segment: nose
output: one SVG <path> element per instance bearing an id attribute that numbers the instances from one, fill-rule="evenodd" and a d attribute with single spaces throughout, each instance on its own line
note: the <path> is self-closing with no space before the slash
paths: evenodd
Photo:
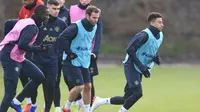
<path id="1" fill-rule="evenodd" d="M 163 22 L 162 24 L 161 22 L 161 26 L 164 26 Z"/>

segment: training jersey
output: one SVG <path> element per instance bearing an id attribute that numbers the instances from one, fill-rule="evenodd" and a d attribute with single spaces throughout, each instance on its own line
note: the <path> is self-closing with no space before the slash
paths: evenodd
<path id="1" fill-rule="evenodd" d="M 5 36 L 3 40 L 0 44 L 1 45 L 0 48 L 0 52 L 4 47 L 5 45 L 11 42 L 13 43 L 14 42 L 18 41 L 19 38 L 22 30 L 29 25 L 36 25 L 33 19 L 29 18 L 27 19 L 23 19 L 18 21 L 9 33 Z M 23 62 L 25 59 L 24 54 L 25 56 L 26 51 L 19 49 L 18 44 L 15 44 L 11 51 L 10 55 L 11 59 L 12 59 L 18 62 Z M 33 38 L 29 44 L 31 47 L 35 41 L 37 37 L 37 33 Z"/>
<path id="2" fill-rule="evenodd" d="M 80 4 L 77 5 L 72 5 L 70 8 L 70 17 L 71 23 L 73 23 L 81 19 L 85 18 L 86 14 L 86 8 L 84 9 L 79 8 L 81 7 L 85 7 Z M 99 52 L 101 39 L 102 39 L 102 22 L 100 19 L 97 24 L 97 30 L 95 34 L 95 37 L 93 39 L 91 49 L 93 53 L 97 56 Z"/>
<path id="3" fill-rule="evenodd" d="M 59 54 L 59 49 L 58 44 L 59 44 L 57 39 L 61 32 L 67 27 L 65 23 L 61 18 L 57 17 L 50 17 L 49 22 L 45 25 L 39 28 L 39 32 L 38 37 L 35 43 L 37 45 L 44 45 L 44 46 L 48 45 L 52 45 L 52 53 L 44 52 L 34 52 L 33 59 L 34 62 L 41 64 L 55 65 L 57 62 L 58 56 L 63 54 Z"/>
<path id="4" fill-rule="evenodd" d="M 75 38 L 72 40 L 70 48 L 72 52 L 76 54 L 77 56 L 78 57 L 72 60 L 71 61 L 72 65 L 75 66 L 87 68 L 89 68 L 90 63 L 91 53 L 92 40 L 94 37 L 97 27 L 97 25 L 94 26 L 92 31 L 90 32 L 86 30 L 85 29 L 82 24 L 81 21 L 82 20 L 80 20 L 76 22 L 76 24 L 78 28 L 78 32 Z M 63 59 L 66 59 L 67 57 L 67 56 L 64 52 Z"/>
<path id="5" fill-rule="evenodd" d="M 136 55 L 138 59 L 139 59 L 141 63 L 149 67 L 150 69 L 148 70 L 151 70 L 152 69 L 154 65 L 153 58 L 156 54 L 157 53 L 159 48 L 162 43 L 163 39 L 163 34 L 161 31 L 158 36 L 161 36 L 159 37 L 161 38 L 157 39 L 156 38 L 148 28 L 144 29 L 146 30 L 142 30 L 147 33 L 149 38 L 148 38 L 147 42 L 142 45 L 136 52 Z M 128 54 L 127 54 L 124 61 L 123 61 L 124 63 L 128 60 L 129 56 Z M 141 72 L 138 67 L 134 64 L 135 69 L 139 72 L 141 73 Z"/>

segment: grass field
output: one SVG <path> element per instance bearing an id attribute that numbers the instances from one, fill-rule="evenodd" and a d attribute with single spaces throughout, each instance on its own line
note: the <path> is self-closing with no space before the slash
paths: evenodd
<path id="1" fill-rule="evenodd" d="M 200 66 L 177 66 L 171 67 L 162 66 L 154 68 L 151 74 L 151 78 L 147 79 L 143 78 L 143 91 L 144 95 L 128 112 L 200 112 L 200 75 L 199 70 L 200 72 Z M 123 95 L 123 90 L 125 82 L 125 79 L 122 66 L 118 67 L 105 67 L 100 68 L 100 75 L 95 78 L 96 95 L 102 97 L 108 97 L 116 95 Z M 100 107 L 96 112 L 117 112 L 121 106 L 116 106 L 106 105 Z M 67 88 L 65 84 L 62 79 L 61 86 L 62 95 L 61 104 L 64 105 L 68 94 Z M 41 87 L 39 89 L 39 94 L 37 100 L 38 107 L 37 112 L 41 112 L 43 105 L 43 93 Z M 2 99 L 4 92 L 3 82 L 2 77 L 2 73 L 1 71 L 0 80 L 0 100 Z M 20 82 L 18 85 L 18 92 L 22 89 Z M 8 112 L 14 112 L 11 108 Z M 52 106 L 52 112 L 54 111 L 54 106 Z M 27 102 L 25 101 L 22 103 L 24 104 Z"/>

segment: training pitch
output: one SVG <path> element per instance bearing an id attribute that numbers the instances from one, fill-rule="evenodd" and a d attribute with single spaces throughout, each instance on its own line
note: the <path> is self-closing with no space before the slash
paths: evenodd
<path id="1" fill-rule="evenodd" d="M 159 67 L 155 67 L 151 73 L 151 78 L 146 80 L 143 76 L 143 96 L 128 112 L 200 112 L 200 75 L 199 70 L 200 72 L 200 66 L 161 66 Z M 117 95 L 118 96 L 123 95 L 123 91 L 125 83 L 125 79 L 123 70 L 123 66 L 119 66 L 115 67 L 100 67 L 100 74 L 94 78 L 96 91 L 96 95 L 102 97 L 109 97 Z M 64 82 L 62 77 L 60 86 L 62 94 L 61 103 L 62 107 L 65 103 L 67 98 L 68 92 L 67 86 Z M 118 112 L 121 106 L 116 106 L 106 105 L 100 107 L 96 112 Z M 43 93 L 40 85 L 38 94 L 37 103 L 38 107 L 36 112 L 41 112 L 44 106 Z M 0 69 L 1 74 L 0 77 L 0 101 L 1 101 L 4 93 L 3 78 L 2 66 Z M 18 94 L 22 87 L 20 81 L 19 82 L 17 92 Z M 16 112 L 10 108 L 8 112 Z M 26 103 L 26 100 L 25 100 L 22 105 L 23 108 Z M 54 112 L 54 105 L 52 105 L 52 112 Z"/>

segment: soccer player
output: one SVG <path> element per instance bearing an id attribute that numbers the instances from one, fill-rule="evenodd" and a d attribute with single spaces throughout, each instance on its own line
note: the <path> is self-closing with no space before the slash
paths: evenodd
<path id="1" fill-rule="evenodd" d="M 22 6 L 18 15 L 18 19 L 20 20 L 21 19 L 30 18 L 34 12 L 34 11 L 38 5 L 44 5 L 43 1 L 41 0 L 22 0 L 23 6 Z M 27 84 L 28 82 L 28 77 L 24 77 L 20 76 L 20 80 L 21 80 L 23 86 Z M 25 57 L 31 61 L 32 61 L 32 52 L 27 52 L 25 56 Z M 32 99 L 28 98 L 28 104 L 30 104 L 26 106 L 29 108 L 30 106 L 31 100 Z"/>
<path id="2" fill-rule="evenodd" d="M 56 79 L 55 90 L 54 103 L 56 111 L 56 112 L 60 112 L 61 111 L 60 104 L 61 95 L 60 90 L 60 82 L 62 67 L 62 59 L 63 51 L 61 50 L 59 50 L 58 63 L 58 72 L 57 76 L 58 75 Z M 60 5 L 60 9 L 58 17 L 59 17 L 65 22 L 68 27 L 70 23 L 69 16 L 69 10 L 65 7 L 64 2 L 65 4 L 65 0 L 56 0 L 58 1 Z"/>
<path id="3" fill-rule="evenodd" d="M 40 27 L 39 30 L 38 38 L 34 44 L 36 45 L 49 46 L 49 52 L 34 52 L 33 58 L 33 62 L 37 65 L 44 74 L 45 76 L 45 80 L 43 84 L 44 95 L 45 103 L 45 107 L 44 111 L 47 112 L 49 112 L 51 107 L 51 106 L 54 96 L 55 83 L 57 76 L 57 72 L 58 52 L 58 42 L 56 41 L 58 36 L 66 27 L 66 25 L 64 21 L 57 17 L 59 12 L 60 8 L 58 1 L 53 0 L 49 0 L 47 5 L 50 15 L 50 16 L 49 20 L 47 24 Z M 32 105 L 28 112 L 35 112 L 35 111 L 37 107 L 36 103 L 37 91 L 32 91 L 32 98 L 31 96 L 32 101 Z"/>
<path id="4" fill-rule="evenodd" d="M 34 52 L 33 58 L 33 62 L 37 65 L 44 74 L 45 76 L 45 82 L 43 83 L 43 87 L 45 102 L 45 107 L 44 112 L 50 112 L 50 110 L 53 100 L 54 100 L 55 86 L 58 73 L 58 59 L 59 53 L 58 44 L 57 38 L 63 30 L 67 27 L 65 22 L 60 18 L 58 16 L 60 10 L 60 6 L 58 1 L 54 0 L 48 0 L 47 4 L 50 14 L 49 22 L 45 25 L 40 28 L 39 35 L 39 39 L 34 43 L 38 45 L 42 43 L 42 45 L 47 46 L 52 46 L 52 52 Z M 37 103 L 36 102 L 36 96 L 38 95 L 35 95 L 35 98 L 32 99 L 33 104 Z M 61 112 L 61 108 L 56 108 L 56 111 Z M 36 104 L 35 107 L 31 108 L 31 110 L 35 110 L 36 108 Z"/>
<path id="5" fill-rule="evenodd" d="M 97 25 L 97 32 L 96 30 L 95 36 L 92 42 L 93 42 L 91 49 L 92 53 L 91 54 L 91 61 L 89 69 L 90 70 L 91 82 L 92 86 L 91 93 L 91 103 L 92 101 L 92 100 L 95 95 L 95 91 L 93 77 L 94 76 L 98 75 L 97 60 L 98 54 L 99 54 L 101 39 L 102 41 L 102 23 L 101 19 L 99 19 Z M 85 18 L 85 16 L 86 8 L 91 5 L 92 4 L 90 4 L 92 0 L 79 0 L 79 3 L 76 5 L 72 5 L 70 8 L 70 22 L 73 23 L 81 19 Z M 73 111 L 77 111 L 78 107 L 79 108 L 79 110 L 82 105 L 82 97 L 80 93 L 78 97 L 77 97 L 75 105 L 74 104 L 73 107 Z M 69 89 L 70 91 L 72 87 L 73 89 L 73 85 L 72 85 L 66 80 L 65 82 L 67 83 Z M 75 106 L 75 109 L 74 107 Z"/>
<path id="6" fill-rule="evenodd" d="M 100 105 L 107 104 L 119 105 L 123 105 L 119 111 L 120 112 L 126 112 L 143 96 L 142 89 L 141 81 L 142 77 L 142 73 L 145 77 L 146 78 L 150 78 L 150 71 L 153 67 L 154 66 L 154 62 L 158 64 L 159 66 L 160 62 L 160 58 L 157 54 L 159 48 L 162 43 L 163 39 L 163 35 L 162 30 L 164 26 L 161 14 L 157 12 L 153 12 L 148 15 L 147 20 L 149 24 L 149 27 L 136 34 L 132 39 L 129 44 L 126 50 L 127 54 L 125 60 L 123 61 L 124 65 L 124 70 L 127 82 L 124 91 L 124 96 L 117 96 L 109 98 L 103 98 L 97 97 L 94 102 L 92 107 L 91 108 L 91 112 L 94 112 Z"/>
<path id="7" fill-rule="evenodd" d="M 86 10 L 86 18 L 79 20 L 69 26 L 64 30 L 59 37 L 59 45 L 62 46 L 62 47 L 65 52 L 63 56 L 63 71 L 65 80 L 67 78 L 70 83 L 73 84 L 74 87 L 70 90 L 68 99 L 66 105 L 62 108 L 64 112 L 71 112 L 71 103 L 76 99 L 79 94 L 80 94 L 82 90 L 83 92 L 84 112 L 89 112 L 90 107 L 91 95 L 91 89 L 90 76 L 89 69 L 90 61 L 91 55 L 90 57 L 91 52 L 92 40 L 94 37 L 97 27 L 97 23 L 99 18 L 99 14 L 100 12 L 98 8 L 94 6 L 88 6 Z"/>
<path id="8" fill-rule="evenodd" d="M 22 2 L 23 6 L 22 6 L 18 15 L 18 16 L 19 21 L 21 19 L 30 18 L 34 12 L 37 6 L 41 5 L 45 5 L 44 4 L 42 0 L 22 0 Z M 28 83 L 29 79 L 27 76 L 22 76 L 20 75 L 19 77 L 21 82 L 23 86 L 23 87 Z M 23 111 L 25 112 L 29 112 L 28 111 L 30 108 L 32 103 L 31 98 L 27 98 L 27 104 L 24 109 Z M 31 61 L 32 63 L 32 52 L 28 51 L 29 52 L 26 52 L 25 58 Z"/>
<path id="9" fill-rule="evenodd" d="M 37 89 L 37 88 L 44 80 L 44 76 L 42 72 L 33 63 L 28 60 L 24 58 L 26 51 L 36 51 L 41 52 L 46 51 L 46 48 L 39 46 L 33 46 L 33 44 L 37 37 L 38 32 L 38 28 L 43 22 L 45 23 L 48 21 L 49 15 L 47 8 L 43 5 L 41 5 L 36 8 L 35 13 L 31 18 L 19 20 L 12 29 L 5 37 L 1 43 L 0 44 L 1 57 L 0 58 L 4 73 L 4 82 L 5 90 L 4 97 L 2 100 L 0 107 L 0 112 L 7 112 L 9 106 L 16 109 L 17 112 L 23 112 L 20 108 L 20 102 L 15 100 L 13 102 L 12 100 L 16 94 L 16 90 L 18 82 L 18 79 L 19 75 L 25 74 L 29 77 L 32 79 L 27 84 L 19 95 L 19 99 L 22 99 L 19 101 L 21 101 L 26 97 L 30 97 L 31 95 L 31 91 Z"/>

